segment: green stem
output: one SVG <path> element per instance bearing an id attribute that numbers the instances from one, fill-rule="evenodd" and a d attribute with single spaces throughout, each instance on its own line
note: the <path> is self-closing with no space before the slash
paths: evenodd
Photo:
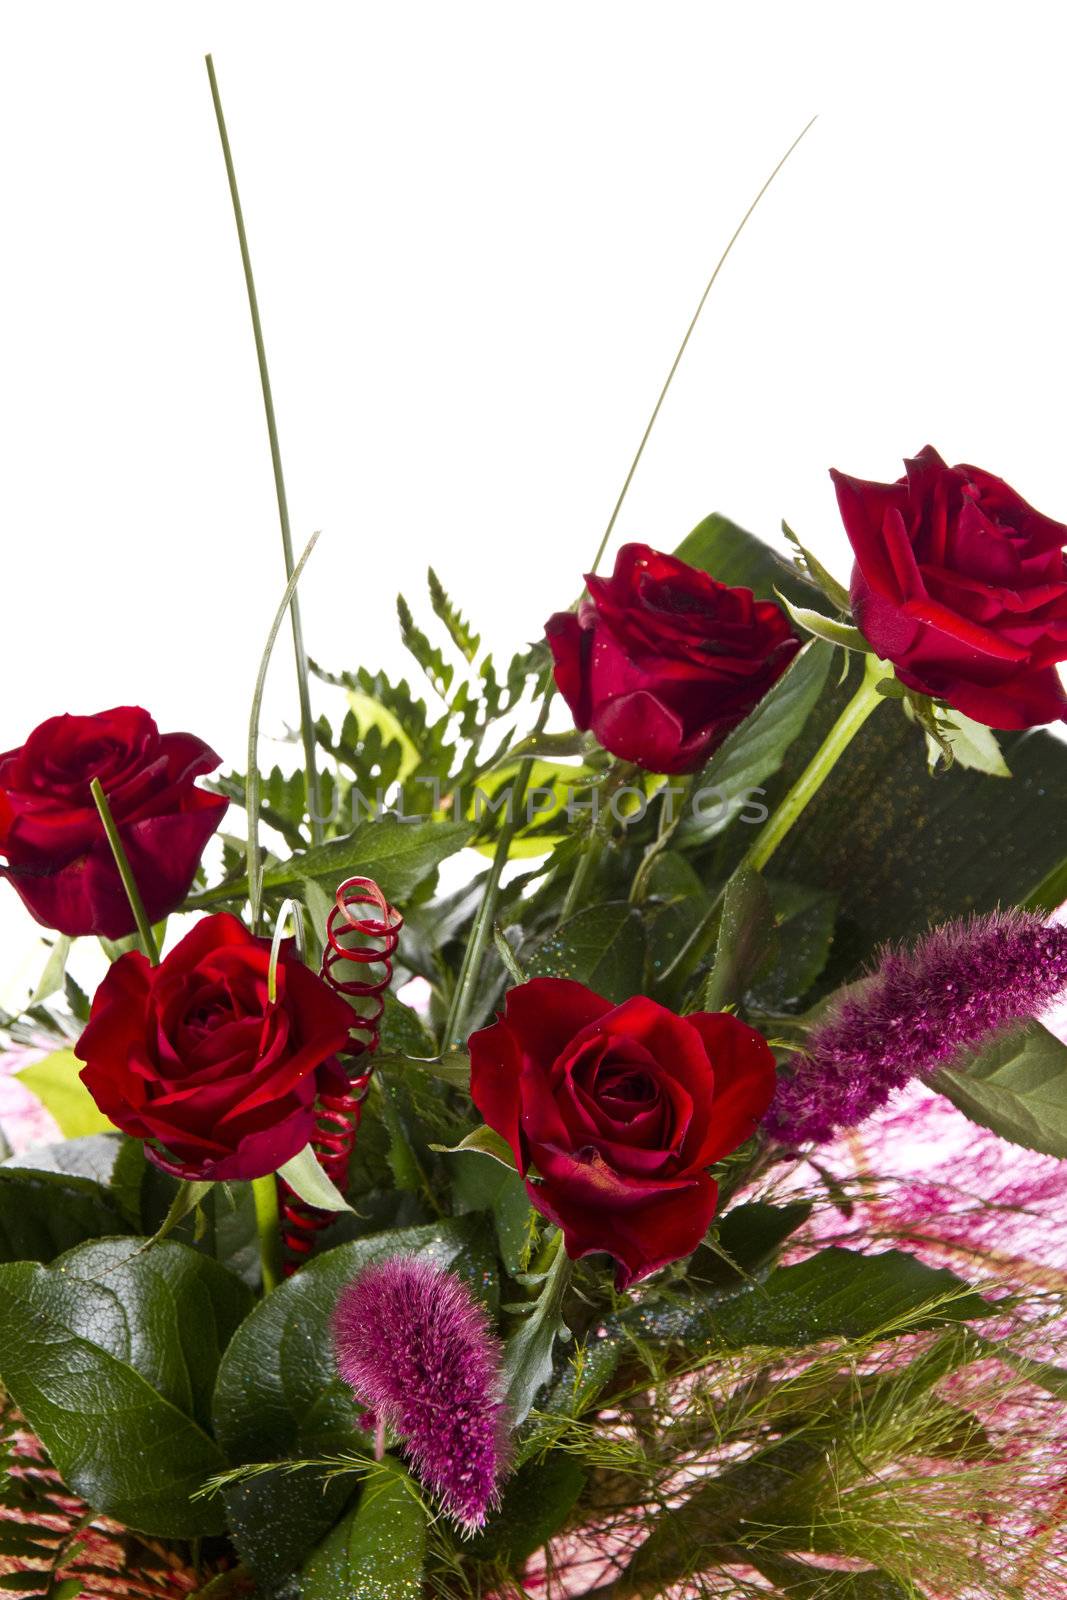
<path id="1" fill-rule="evenodd" d="M 453 993 L 442 1041 L 442 1051 L 465 1046 L 464 1032 L 478 978 L 494 925 L 501 877 L 509 856 L 511 842 L 517 829 L 534 765 L 534 757 L 526 756 L 518 768 L 479 908 L 473 924 Z M 543 731 L 552 699 L 551 684 L 545 686 L 541 709 L 531 737 L 537 738 Z"/>
<path id="2" fill-rule="evenodd" d="M 98 778 L 91 779 L 90 790 L 99 814 L 128 900 L 132 910 L 144 953 L 152 965 L 159 964 L 159 954 L 151 924 L 148 918 L 127 856 L 103 789 Z"/>
<path id="3" fill-rule="evenodd" d="M 812 117 L 782 156 L 752 201 L 716 263 L 679 347 L 645 429 L 590 570 L 595 573 L 604 554 L 623 504 L 652 431 L 709 295 L 736 242 L 765 194 L 789 158 L 817 119 Z"/>
<path id="4" fill-rule="evenodd" d="M 292 579 L 295 566 L 287 498 L 270 381 L 257 297 L 235 170 L 212 58 L 209 53 L 205 58 L 236 226 L 256 351 L 269 441 L 287 579 Z M 294 590 L 289 601 L 296 668 L 306 779 L 307 801 L 313 844 L 321 843 L 324 837 L 320 805 L 314 724 L 311 709 L 307 660 L 298 599 Z"/>
<path id="5" fill-rule="evenodd" d="M 300 577 L 320 535 L 316 532 L 312 536 L 292 572 L 270 629 L 258 671 L 250 712 L 246 772 L 246 808 L 247 838 L 246 859 L 252 933 L 257 932 L 262 888 L 262 869 L 258 843 L 260 780 L 258 761 L 258 741 L 261 706 L 267 673 L 274 645 L 287 609 L 295 597 Z"/>
<path id="6" fill-rule="evenodd" d="M 252 1187 L 259 1245 L 262 1280 L 264 1296 L 273 1291 L 279 1284 L 281 1277 L 281 1247 L 277 1179 L 274 1174 L 252 1180 Z"/>
<path id="7" fill-rule="evenodd" d="M 876 684 L 890 671 L 887 664 L 872 654 L 865 657 L 864 674 L 859 686 L 807 766 L 770 817 L 734 871 L 747 867 L 758 872 L 764 867 L 828 777 L 837 761 L 884 697 L 877 692 Z M 663 983 L 694 971 L 709 953 L 715 941 L 726 885 L 720 890 L 702 921 L 662 976 Z"/>

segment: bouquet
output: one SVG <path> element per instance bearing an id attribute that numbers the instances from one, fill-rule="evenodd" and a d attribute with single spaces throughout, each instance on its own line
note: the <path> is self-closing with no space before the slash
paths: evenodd
<path id="1" fill-rule="evenodd" d="M 2 1026 L 21 1079 L 63 1134 L 0 1163 L 0 1590 L 51 1596 L 447 1597 L 761 1595 L 868 1600 L 1052 1593 L 1067 1577 L 1067 1367 L 1061 1366 L 1067 1263 L 1055 1218 L 1067 1148 L 1067 1052 L 1050 1011 L 1067 992 L 1066 747 L 1041 728 L 1067 713 L 1067 531 L 990 472 L 921 450 L 895 482 L 833 474 L 855 565 L 846 589 L 793 534 L 791 561 L 720 515 L 708 516 L 670 553 L 636 542 L 561 577 L 561 609 L 505 663 L 495 662 L 438 577 L 397 611 L 419 688 L 343 658 L 319 665 L 305 654 L 292 546 L 263 347 L 225 123 L 211 73 L 264 381 L 288 578 L 257 675 L 244 771 L 229 769 L 195 733 L 165 732 L 138 706 L 50 718 L 0 759 L 0 872 L 51 943 L 37 991 Z M 295 647 L 303 764 L 260 771 L 258 715 L 269 659 L 288 617 Z M 98 941 L 111 964 L 91 997 L 67 968 L 75 940 Z"/>

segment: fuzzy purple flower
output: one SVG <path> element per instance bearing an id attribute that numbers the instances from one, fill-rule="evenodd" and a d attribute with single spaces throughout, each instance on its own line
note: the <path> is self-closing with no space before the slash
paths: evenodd
<path id="1" fill-rule="evenodd" d="M 1033 914 L 1011 910 L 976 917 L 931 930 L 912 950 L 886 949 L 873 975 L 810 1032 L 806 1055 L 797 1057 L 790 1077 L 781 1081 L 764 1127 L 783 1144 L 824 1143 L 838 1130 L 859 1125 L 912 1077 L 925 1075 L 1001 1030 L 1047 1009 L 1067 988 L 1067 926 L 1049 925 Z"/>
<path id="2" fill-rule="evenodd" d="M 413 1257 L 397 1257 L 366 1268 L 341 1292 L 332 1322 L 338 1370 L 360 1401 L 372 1409 L 375 1421 L 399 1436 L 415 1473 L 440 1499 L 451 1516 L 468 1532 L 481 1528 L 494 1501 L 507 1458 L 507 1418 L 502 1396 L 500 1347 L 489 1326 L 488 1317 L 465 1284 L 455 1275 Z"/>

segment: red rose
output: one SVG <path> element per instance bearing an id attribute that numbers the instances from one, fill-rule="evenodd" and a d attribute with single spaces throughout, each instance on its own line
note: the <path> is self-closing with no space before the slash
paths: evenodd
<path id="1" fill-rule="evenodd" d="M 1038 513 L 1001 480 L 971 466 L 948 467 L 930 446 L 906 464 L 906 476 L 892 484 L 869 483 L 832 471 L 841 513 L 856 559 L 850 591 L 856 622 L 878 655 L 891 660 L 905 686 L 945 701 L 965 715 L 995 728 L 1023 729 L 1067 715 L 1067 696 L 1054 664 L 1067 658 L 1067 527 Z"/>
<path id="2" fill-rule="evenodd" d="M 271 940 L 252 936 L 234 916 L 223 913 L 203 919 L 156 968 L 137 951 L 123 956 L 112 965 L 94 997 L 90 1019 L 75 1049 L 86 1065 L 79 1074 L 101 1111 L 124 1132 L 149 1142 L 146 1153 L 157 1165 L 179 1177 L 206 1180 L 255 1178 L 272 1172 L 305 1147 L 315 1131 L 315 1102 L 320 1089 L 340 1089 L 346 1081 L 333 1056 L 346 1044 L 353 1014 L 346 1002 L 283 945 L 277 968 L 275 1001 L 267 995 Z"/>
<path id="3" fill-rule="evenodd" d="M 586 575 L 588 594 L 577 611 L 556 613 L 545 626 L 555 665 L 555 681 L 582 732 L 591 729 L 600 744 L 617 757 L 653 772 L 682 773 L 697 770 L 733 727 L 742 721 L 784 671 L 800 644 L 782 610 L 772 602 L 754 600 L 751 590 L 726 586 L 696 568 L 638 543 L 621 548 L 611 578 Z"/>
<path id="4" fill-rule="evenodd" d="M 619 1287 L 695 1250 L 716 1211 L 717 1185 L 705 1169 L 738 1147 L 754 1132 L 775 1091 L 775 1064 L 769 1047 L 758 1033 L 726 1013 L 678 1016 L 642 995 L 616 1006 L 571 979 L 538 978 L 510 990 L 498 1022 L 470 1037 L 472 1098 L 488 1124 L 509 1143 L 521 1174 L 535 1169 L 527 1188 L 533 1206 L 562 1229 L 567 1252 L 572 1258 L 603 1250 L 616 1257 Z"/>
<path id="5" fill-rule="evenodd" d="M 201 740 L 187 733 L 160 734 L 153 719 L 139 707 L 120 707 L 91 716 L 60 715 L 41 724 L 20 748 L 0 755 L 0 853 L 8 859 L 0 874 L 8 877 L 33 916 L 43 925 L 71 936 L 94 934 L 116 939 L 131 933 L 136 925 L 90 790 L 91 779 L 98 777 L 117 825 L 150 921 L 157 921 L 179 905 L 187 893 L 207 841 L 221 822 L 228 800 L 195 787 L 194 779 L 217 768 L 221 759 Z"/>

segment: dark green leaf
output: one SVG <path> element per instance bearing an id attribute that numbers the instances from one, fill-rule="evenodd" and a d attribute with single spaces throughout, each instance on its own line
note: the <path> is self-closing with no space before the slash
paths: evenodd
<path id="1" fill-rule="evenodd" d="M 780 1206 L 753 1202 L 733 1207 L 719 1220 L 716 1238 L 717 1252 L 702 1246 L 691 1259 L 689 1273 L 693 1281 L 717 1285 L 743 1283 L 745 1275 L 755 1274 L 777 1255 L 781 1246 L 811 1215 L 812 1203 L 799 1201 Z"/>
<path id="2" fill-rule="evenodd" d="M 521 963 L 528 977 L 562 977 L 574 979 L 614 1002 L 619 1003 L 640 991 L 643 978 L 645 943 L 641 914 L 632 906 L 620 901 L 585 908 L 562 924 L 558 930 L 540 940 L 529 953 L 523 952 Z"/>
<path id="3" fill-rule="evenodd" d="M 183 1246 L 168 1241 L 146 1252 L 137 1240 L 109 1240 L 81 1246 L 47 1267 L 22 1262 L 0 1267 L 0 1379 L 43 1444 L 65 1483 L 96 1509 L 141 1532 L 167 1538 L 190 1538 L 223 1531 L 224 1514 L 218 1501 L 192 1501 L 189 1497 L 226 1463 L 206 1428 L 208 1407 L 220 1354 L 249 1304 L 247 1289 L 219 1266 Z"/>
<path id="4" fill-rule="evenodd" d="M 829 957 L 835 931 L 837 900 L 830 892 L 765 878 L 778 926 L 777 952 L 774 963 L 752 986 L 752 997 L 758 1005 L 779 1011 L 801 999 L 821 975 Z"/>
<path id="5" fill-rule="evenodd" d="M 508 1271 L 514 1273 L 526 1268 L 526 1255 L 531 1239 L 530 1225 L 532 1210 L 523 1180 L 513 1168 L 467 1153 L 453 1155 L 450 1161 L 453 1199 L 458 1212 L 485 1211 L 491 1214 L 502 1259 Z"/>
<path id="6" fill-rule="evenodd" d="M 1035 1020 L 1000 1036 L 970 1057 L 936 1073 L 930 1080 L 931 1086 L 951 1100 L 967 1117 L 1012 1142 L 1060 1158 L 1067 1158 L 1067 1046 Z"/>
<path id="7" fill-rule="evenodd" d="M 762 797 L 763 784 L 777 772 L 794 742 L 799 738 L 812 711 L 823 692 L 833 654 L 833 647 L 816 639 L 805 647 L 748 718 L 732 731 L 701 772 L 694 786 L 694 808 L 683 817 L 676 834 L 677 843 L 690 847 L 710 840 L 747 808 L 755 808 Z"/>
<path id="8" fill-rule="evenodd" d="M 365 1265 L 399 1254 L 420 1254 L 463 1275 L 477 1291 L 493 1281 L 493 1259 L 486 1243 L 483 1219 L 472 1216 L 425 1226 L 373 1234 L 318 1255 L 261 1303 L 239 1329 L 221 1363 L 214 1403 L 215 1431 L 232 1464 L 297 1459 L 355 1448 L 361 1436 L 355 1400 L 336 1372 L 330 1321 L 340 1291 Z M 264 1583 L 286 1577 L 333 1525 L 352 1490 L 351 1479 L 324 1480 L 320 1474 L 308 1470 L 251 1479 L 224 1492 L 230 1524 L 243 1559 Z"/>
<path id="9" fill-rule="evenodd" d="M 776 591 L 781 590 L 804 604 L 805 596 L 810 605 L 811 592 L 786 559 L 773 549 L 720 514 L 714 512 L 706 518 L 683 540 L 674 553 L 680 559 L 707 572 L 719 582 L 735 587 L 750 587 L 758 598 L 771 601 L 777 598 Z"/>
<path id="10" fill-rule="evenodd" d="M 1063 860 L 1063 819 L 1067 811 L 1067 745 L 1040 731 L 1002 735 L 1003 754 L 1014 776 L 1009 784 L 957 766 L 932 778 L 926 769 L 925 744 L 919 731 L 892 701 L 876 709 L 773 857 L 775 874 L 799 883 L 816 884 L 839 897 L 839 920 L 829 971 L 836 982 L 850 978 L 883 941 L 914 938 L 920 929 L 971 912 L 1023 901 Z M 765 802 L 770 808 L 803 768 L 848 696 L 847 687 L 826 689 L 801 740 L 792 749 Z M 740 856 L 749 839 L 735 841 Z"/>
<path id="11" fill-rule="evenodd" d="M 557 1337 L 566 1332 L 562 1314 L 563 1301 L 570 1282 L 572 1267 L 560 1239 L 555 1257 L 542 1285 L 538 1299 L 518 1329 L 506 1342 L 504 1365 L 506 1396 L 513 1426 L 517 1427 L 525 1420 L 539 1391 L 552 1377 L 554 1348 Z"/>
<path id="12" fill-rule="evenodd" d="M 90 1179 L 61 1173 L 6 1166 L 0 1168 L 0 1262 L 31 1261 L 46 1264 L 62 1253 L 87 1240 L 130 1232 L 127 1221 L 104 1188 Z"/>
<path id="13" fill-rule="evenodd" d="M 308 1560 L 301 1574 L 301 1600 L 358 1600 L 364 1596 L 378 1600 L 419 1600 L 423 1593 L 422 1573 L 426 1538 L 426 1515 L 413 1485 L 399 1465 L 386 1462 L 365 1482 L 359 1501 Z"/>
<path id="14" fill-rule="evenodd" d="M 742 865 L 726 885 L 720 920 L 715 958 L 704 987 L 703 1010 L 714 1012 L 739 1003 L 748 989 L 767 968 L 776 949 L 775 916 L 768 891 L 759 873 Z"/>

